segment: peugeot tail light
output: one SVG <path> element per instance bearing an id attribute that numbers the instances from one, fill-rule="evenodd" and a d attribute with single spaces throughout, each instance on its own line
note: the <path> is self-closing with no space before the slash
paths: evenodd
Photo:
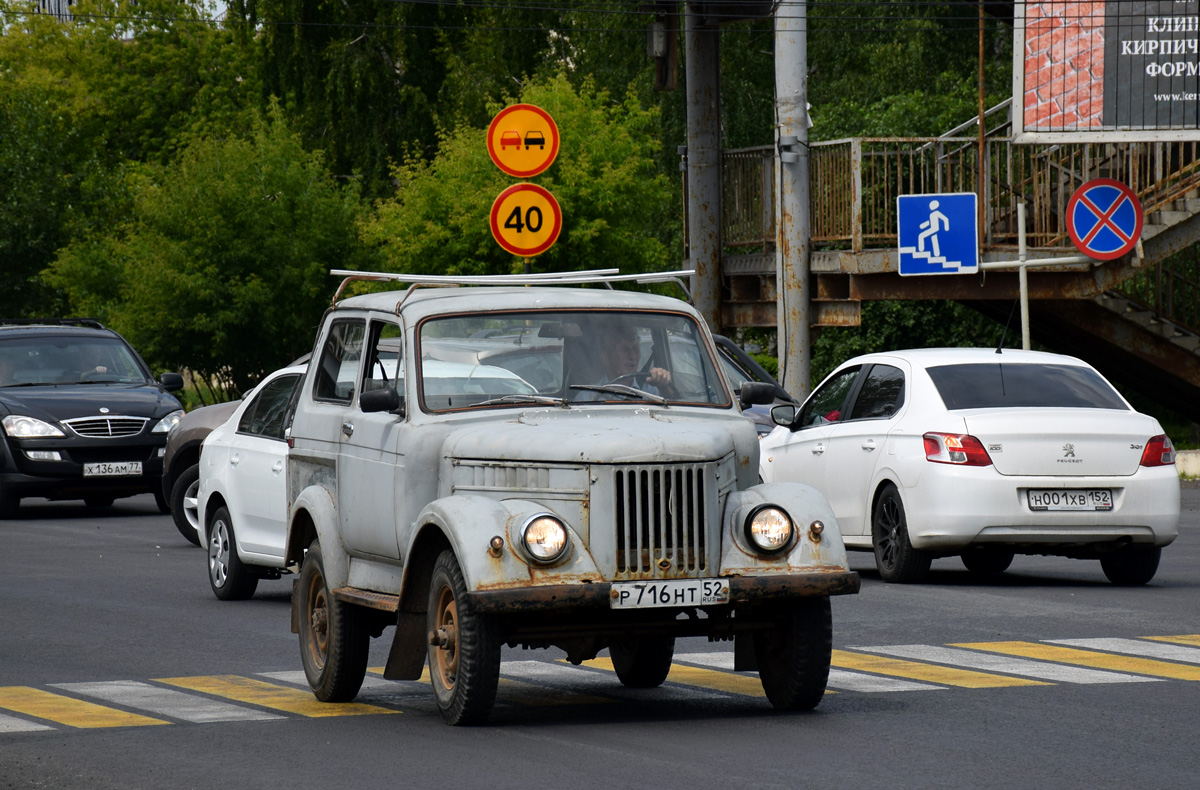
<path id="1" fill-rule="evenodd" d="M 975 466 L 988 466 L 992 464 L 990 457 L 979 440 L 970 435 L 931 432 L 924 434 L 923 438 L 927 460 L 931 462 Z"/>
<path id="2" fill-rule="evenodd" d="M 1158 435 L 1149 439 L 1145 446 L 1140 463 L 1141 466 L 1150 467 L 1166 466 L 1175 464 L 1175 452 L 1171 440 L 1165 435 Z"/>

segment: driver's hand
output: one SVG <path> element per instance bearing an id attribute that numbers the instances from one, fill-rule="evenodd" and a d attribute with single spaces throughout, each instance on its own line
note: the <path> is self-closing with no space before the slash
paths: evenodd
<path id="1" fill-rule="evenodd" d="M 649 372 L 647 383 L 653 385 L 661 390 L 672 390 L 671 377 L 671 373 L 665 369 L 658 367 L 652 367 Z"/>

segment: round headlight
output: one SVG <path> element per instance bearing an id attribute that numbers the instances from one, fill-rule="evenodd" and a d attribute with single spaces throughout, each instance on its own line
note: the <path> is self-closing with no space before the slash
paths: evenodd
<path id="1" fill-rule="evenodd" d="M 522 530 L 522 542 L 528 555 L 536 561 L 544 563 L 552 562 L 562 555 L 567 545 L 567 530 L 561 521 L 548 514 L 540 514 L 530 518 L 525 524 Z"/>
<path id="2" fill-rule="evenodd" d="M 775 553 L 786 549 L 792 541 L 794 530 L 792 521 L 784 510 L 775 506 L 765 505 L 757 508 L 751 512 L 746 521 L 746 537 L 754 547 L 765 553 Z"/>

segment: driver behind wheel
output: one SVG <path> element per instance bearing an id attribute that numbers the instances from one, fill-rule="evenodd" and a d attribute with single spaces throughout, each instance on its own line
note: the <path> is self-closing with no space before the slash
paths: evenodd
<path id="1" fill-rule="evenodd" d="M 606 383 L 617 383 L 629 385 L 653 394 L 674 395 L 670 372 L 660 367 L 651 367 L 637 376 L 631 375 L 639 373 L 639 365 L 641 358 L 641 347 L 635 328 L 627 324 L 617 324 L 609 327 L 601 341 L 600 356 L 607 378 Z"/>

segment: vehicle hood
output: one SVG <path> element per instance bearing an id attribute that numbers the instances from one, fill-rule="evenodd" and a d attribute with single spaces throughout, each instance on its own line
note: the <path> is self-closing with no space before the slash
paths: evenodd
<path id="1" fill-rule="evenodd" d="M 510 421 L 465 426 L 453 432 L 444 445 L 447 455 L 452 458 L 563 463 L 674 463 L 716 460 L 736 450 L 740 457 L 752 456 L 750 460 L 757 465 L 757 440 L 752 424 L 738 415 L 722 413 L 721 417 L 708 419 L 671 414 L 661 410 L 638 410 L 634 415 L 627 409 L 619 416 L 606 416 L 598 409 L 585 410 L 528 412 Z"/>
<path id="2" fill-rule="evenodd" d="M 1128 476 L 1138 470 L 1145 445 L 1150 438 L 1163 432 L 1156 419 L 1136 412 L 1101 409 L 1021 409 L 963 414 L 968 432 L 982 442 L 998 472 L 1004 475 L 1082 476 L 1099 475 Z"/>
<path id="3" fill-rule="evenodd" d="M 0 389 L 0 408 L 3 412 L 30 416 L 49 422 L 85 417 L 99 416 L 101 407 L 107 408 L 110 415 L 157 418 L 181 408 L 178 400 L 155 385 L 134 385 L 92 384 L 85 385 L 22 387 Z"/>

